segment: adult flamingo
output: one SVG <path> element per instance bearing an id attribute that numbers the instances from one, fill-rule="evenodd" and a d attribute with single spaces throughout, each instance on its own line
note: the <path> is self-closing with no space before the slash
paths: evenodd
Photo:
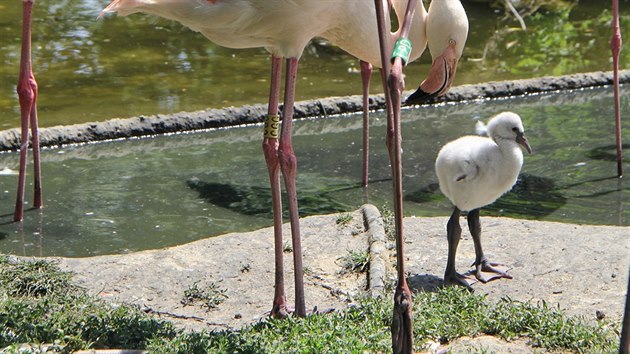
<path id="1" fill-rule="evenodd" d="M 37 108 L 36 103 L 38 92 L 38 87 L 32 69 L 31 46 L 32 11 L 35 0 L 23 0 L 23 15 L 21 45 L 21 55 L 17 91 L 19 99 L 21 114 L 21 135 L 20 158 L 17 195 L 13 221 L 23 221 L 24 209 L 24 199 L 26 179 L 26 170 L 29 140 L 29 123 L 31 132 L 31 142 L 33 151 L 34 165 L 34 208 L 42 208 L 40 155 L 38 129 Z"/>
<path id="2" fill-rule="evenodd" d="M 282 318 L 288 314 L 284 287 L 283 252 L 279 171 L 281 169 L 287 194 L 292 237 L 295 284 L 295 311 L 298 316 L 306 315 L 303 285 L 302 257 L 298 213 L 296 183 L 296 159 L 291 141 L 293 108 L 298 62 L 304 48 L 314 36 L 320 36 L 328 39 L 364 61 L 378 62 L 379 54 L 375 25 L 364 20 L 373 18 L 374 8 L 366 1 L 343 1 L 327 2 L 307 0 L 292 1 L 280 0 L 183 0 L 179 1 L 157 0 L 113 0 L 102 12 L 116 12 L 123 16 L 139 12 L 149 13 L 177 21 L 198 32 L 219 45 L 235 48 L 264 47 L 272 54 L 270 95 L 263 144 L 263 150 L 268 169 L 272 193 L 272 203 L 274 219 L 275 273 L 275 293 L 271 315 Z M 424 22 L 425 11 L 423 7 L 415 17 L 412 39 L 418 45 L 412 56 L 418 58 L 426 45 Z M 286 76 L 282 130 L 278 134 L 279 122 L 278 108 L 280 89 L 282 58 L 287 58 Z M 393 7 L 404 11 L 405 0 L 394 0 Z"/>

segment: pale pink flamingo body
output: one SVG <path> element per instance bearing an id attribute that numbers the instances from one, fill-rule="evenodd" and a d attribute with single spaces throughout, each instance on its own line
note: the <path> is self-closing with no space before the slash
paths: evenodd
<path id="1" fill-rule="evenodd" d="M 294 97 L 298 62 L 306 45 L 316 36 L 323 37 L 365 60 L 370 62 L 379 56 L 375 25 L 361 19 L 372 18 L 373 8 L 366 0 L 356 1 L 323 2 L 308 0 L 289 1 L 283 0 L 180 0 L 145 1 L 141 0 L 114 0 L 103 12 L 116 12 L 123 16 L 138 12 L 143 12 L 175 20 L 200 33 L 217 44 L 232 48 L 264 47 L 272 54 L 272 70 L 268 111 L 269 117 L 278 117 L 282 58 L 287 58 L 283 120 L 280 134 L 271 130 L 264 136 L 263 149 L 268 168 L 272 193 L 276 257 L 276 269 L 275 292 L 271 315 L 283 317 L 288 313 L 284 289 L 282 245 L 279 171 L 281 169 L 287 193 L 293 246 L 294 263 L 296 314 L 303 317 L 306 313 L 303 286 L 302 262 L 296 187 L 295 182 L 297 161 L 293 150 L 291 138 Z M 423 16 L 427 13 L 421 8 L 413 37 L 418 46 L 414 56 L 419 57 L 426 44 Z M 359 28 L 350 39 L 342 35 L 354 27 Z M 373 48 L 372 52 L 365 52 L 365 48 Z"/>
<path id="2" fill-rule="evenodd" d="M 390 72 L 390 59 L 386 55 L 399 37 L 408 38 L 414 46 L 407 61 L 414 60 L 422 54 L 426 45 L 425 23 L 427 13 L 421 2 L 414 0 L 395 0 L 391 3 L 399 18 L 400 28 L 395 34 L 390 31 L 389 12 L 384 10 L 386 0 L 355 0 L 333 1 L 291 0 L 114 0 L 103 12 L 116 12 L 121 15 L 143 12 L 175 20 L 200 33 L 217 44 L 232 48 L 265 47 L 272 55 L 272 68 L 268 114 L 270 118 L 266 125 L 263 149 L 268 168 L 272 193 L 276 277 L 272 316 L 284 317 L 288 312 L 284 290 L 279 169 L 282 173 L 288 197 L 293 249 L 295 284 L 295 311 L 298 316 L 305 316 L 301 248 L 295 179 L 297 162 L 291 140 L 293 107 L 298 61 L 307 43 L 314 37 L 323 37 L 365 62 L 382 68 L 382 79 Z M 429 78 L 423 82 L 421 89 L 431 95 L 444 93 L 452 82 L 453 74 L 467 35 L 467 20 L 459 0 L 434 0 L 429 11 L 436 13 L 442 24 L 458 23 L 455 32 L 442 28 L 445 35 L 435 37 L 448 42 L 431 46 L 448 53 L 432 53 L 436 69 L 432 69 L 432 75 L 438 75 L 439 79 Z M 402 252 L 402 195 L 400 153 L 399 122 L 402 87 L 402 63 L 400 58 L 393 60 L 397 75 L 390 75 L 389 84 L 386 94 L 388 105 L 388 145 L 393 168 L 396 206 L 399 259 Z M 394 325 L 392 331 L 394 349 L 404 342 L 403 351 L 411 350 L 411 314 L 409 305 L 407 320 L 402 326 Z M 280 89 L 282 58 L 287 58 L 283 119 L 281 133 L 276 132 Z M 450 9 L 439 4 L 459 5 L 456 16 L 464 16 L 464 21 L 445 21 L 449 16 L 440 12 Z M 406 283 L 403 264 L 399 264 L 399 278 L 405 289 L 406 304 L 410 304 L 411 296 Z M 364 82 L 368 77 L 368 64 L 362 64 Z M 373 22 L 375 10 L 379 14 L 377 23 Z M 398 128 L 394 129 L 394 118 L 398 123 Z M 392 106 L 391 96 L 395 96 Z"/>

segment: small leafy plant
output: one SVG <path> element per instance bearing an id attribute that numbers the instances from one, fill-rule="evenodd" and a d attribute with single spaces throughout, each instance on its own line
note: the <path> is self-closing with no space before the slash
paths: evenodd
<path id="1" fill-rule="evenodd" d="M 352 215 L 349 213 L 345 213 L 339 215 L 336 220 L 336 224 L 339 226 L 345 226 L 349 224 L 353 219 Z"/>
<path id="2" fill-rule="evenodd" d="M 369 252 L 365 251 L 361 252 L 361 251 L 348 250 L 348 254 L 340 258 L 343 262 L 342 266 L 346 271 L 351 272 L 356 272 L 361 273 L 366 272 L 369 268 L 370 261 L 370 257 Z"/>
<path id="3" fill-rule="evenodd" d="M 196 281 L 185 290 L 183 298 L 180 302 L 185 306 L 193 305 L 200 302 L 202 307 L 206 307 L 208 310 L 216 308 L 228 298 L 226 294 L 227 289 L 222 289 L 217 282 L 211 282 L 204 286 L 200 286 L 200 281 Z"/>

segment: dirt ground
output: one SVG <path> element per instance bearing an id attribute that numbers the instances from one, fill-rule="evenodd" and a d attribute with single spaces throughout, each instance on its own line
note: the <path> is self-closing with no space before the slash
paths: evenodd
<path id="1" fill-rule="evenodd" d="M 225 235 L 170 248 L 129 254 L 83 258 L 55 258 L 63 269 L 73 271 L 81 285 L 111 301 L 137 304 L 153 314 L 173 321 L 179 326 L 193 330 L 236 328 L 267 316 L 271 307 L 274 275 L 272 229 L 266 228 L 257 231 Z M 618 321 L 623 314 L 630 259 L 630 227 L 576 225 L 502 218 L 482 217 L 484 249 L 491 260 L 506 264 L 515 279 L 473 284 L 475 291 L 496 299 L 506 296 L 519 301 L 545 301 L 552 306 L 559 306 L 572 315 L 581 315 L 595 322 L 597 313 Z M 381 235 L 380 221 L 369 223 L 364 221 L 363 209 L 351 213 L 353 219 L 345 225 L 338 224 L 338 215 L 313 216 L 301 220 L 304 256 L 306 304 L 309 309 L 343 308 L 368 290 L 368 275 L 348 272 L 343 267 L 343 258 L 351 251 L 367 251 L 371 244 L 373 262 L 374 278 L 392 278 L 395 253 L 393 245 Z M 407 217 L 404 221 L 406 253 L 410 285 L 415 290 L 431 290 L 441 285 L 447 250 L 445 233 L 446 217 L 419 218 Z M 447 346 L 454 353 L 480 349 L 503 353 L 526 353 L 539 352 L 521 342 L 506 343 L 491 337 L 483 336 L 476 338 L 463 338 Z M 228 297 L 214 309 L 209 309 L 200 303 L 186 306 L 181 303 L 186 289 L 190 289 L 196 282 L 200 287 L 214 282 Z M 474 250 L 468 233 L 464 231 L 457 258 L 458 271 L 465 272 L 474 258 Z M 289 305 L 293 302 L 292 252 L 286 249 L 285 260 L 287 294 Z M 284 235 L 290 235 L 288 225 L 284 226 Z"/>
<path id="2" fill-rule="evenodd" d="M 114 255 L 85 258 L 56 258 L 62 268 L 73 271 L 81 285 L 105 298 L 138 305 L 170 320 L 185 328 L 195 329 L 236 328 L 267 316 L 272 304 L 274 275 L 273 228 L 267 228 L 257 231 L 214 237 L 171 248 L 139 252 L 125 255 Z M 352 222 L 344 226 L 336 225 L 337 215 L 318 216 L 303 219 L 301 225 L 305 274 L 306 301 L 308 309 L 342 308 L 367 288 L 366 276 L 343 271 L 343 262 L 340 258 L 348 254 L 348 250 L 365 252 L 368 246 L 361 212 L 357 211 L 352 214 Z M 186 306 L 181 303 L 185 291 L 198 282 L 198 288 L 213 283 L 225 291 L 226 300 L 214 309 L 209 309 L 200 303 Z M 288 304 L 292 307 L 294 298 L 292 252 L 288 249 L 284 254 L 286 288 Z M 290 229 L 288 224 L 283 227 L 286 248 L 290 246 Z"/>

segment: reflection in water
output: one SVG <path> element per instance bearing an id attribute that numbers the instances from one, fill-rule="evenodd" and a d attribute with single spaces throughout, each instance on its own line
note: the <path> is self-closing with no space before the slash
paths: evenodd
<path id="1" fill-rule="evenodd" d="M 511 191 L 489 206 L 483 208 L 485 214 L 492 215 L 517 217 L 522 214 L 528 215 L 530 218 L 541 219 L 559 209 L 566 204 L 567 199 L 558 189 L 553 179 L 549 178 L 531 175 L 527 173 L 522 173 Z"/>
<path id="2" fill-rule="evenodd" d="M 616 148 L 618 147 L 615 145 L 608 145 L 604 146 L 598 147 L 587 152 L 586 156 L 592 159 L 596 160 L 613 161 L 617 160 Z M 630 143 L 623 143 L 622 146 L 622 150 L 626 151 L 630 150 Z M 622 156 L 624 162 L 630 161 L 630 157 L 629 159 L 627 153 Z"/>
<path id="3" fill-rule="evenodd" d="M 10 221 L 17 178 L 0 174 L 0 233 L 7 236 L 0 240 L 0 254 L 85 256 L 166 247 L 228 232 L 251 230 L 271 225 L 268 174 L 261 150 L 261 126 L 248 126 L 235 128 L 44 150 L 42 158 L 46 191 L 45 210 L 26 212 L 23 230 Z M 623 181 L 611 177 L 616 171 L 615 161 L 587 157 L 589 153 L 610 144 L 614 123 L 610 89 L 596 89 L 507 99 L 423 107 L 403 111 L 403 179 L 406 215 L 448 216 L 453 206 L 438 190 L 434 167 L 435 157 L 441 146 L 459 136 L 474 133 L 475 122 L 506 110 L 516 111 L 522 118 L 535 153 L 526 157 L 519 182 L 511 192 L 499 200 L 487 213 L 524 218 L 593 224 L 630 225 L 630 194 Z M 361 174 L 362 117 L 353 115 L 322 119 L 308 119 L 295 122 L 294 145 L 298 160 L 298 190 L 303 215 L 318 214 L 341 210 L 354 210 L 364 203 L 364 191 L 359 185 Z M 376 206 L 391 205 L 391 187 L 389 159 L 385 147 L 385 117 L 381 111 L 372 115 L 371 167 L 368 201 Z M 0 157 L 0 169 L 17 169 L 17 153 L 2 153 Z M 630 112 L 628 88 L 622 88 L 622 112 Z M 624 131 L 630 131 L 630 122 L 624 121 Z"/>
<path id="4" fill-rule="evenodd" d="M 186 182 L 189 188 L 198 192 L 200 197 L 209 203 L 241 214 L 269 218 L 273 216 L 270 208 L 271 192 L 270 187 L 248 186 L 242 186 L 231 184 L 215 182 L 204 182 L 195 177 Z M 351 210 L 353 205 L 345 204 L 330 195 L 331 193 L 345 189 L 361 189 L 359 184 L 349 187 L 342 187 L 334 186 L 316 190 L 300 190 L 298 197 L 299 212 L 301 217 L 334 213 Z M 282 205 L 287 205 L 286 193 L 282 194 Z M 288 217 L 288 212 L 284 211 L 284 217 Z"/>
<path id="5" fill-rule="evenodd" d="M 521 217 L 525 215 L 529 218 L 540 219 L 552 213 L 563 206 L 566 202 L 566 198 L 559 192 L 552 179 L 548 178 L 531 175 L 527 173 L 521 173 L 516 183 L 510 191 L 491 204 L 482 208 L 484 215 L 517 217 Z M 405 196 L 406 201 L 418 203 L 424 203 L 440 201 L 449 203 L 448 199 L 440 192 L 438 183 L 432 183 L 426 187 Z"/>

